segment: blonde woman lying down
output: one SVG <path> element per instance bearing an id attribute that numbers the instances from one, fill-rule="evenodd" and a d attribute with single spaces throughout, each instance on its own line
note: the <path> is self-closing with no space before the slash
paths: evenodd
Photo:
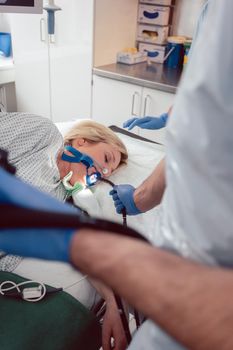
<path id="1" fill-rule="evenodd" d="M 6 149 L 9 153 L 9 161 L 17 168 L 17 176 L 26 182 L 61 200 L 65 200 L 73 187 L 84 187 L 89 176 L 97 172 L 104 177 L 108 177 L 122 164 L 126 163 L 128 156 L 126 148 L 120 139 L 108 128 L 93 121 L 82 121 L 72 127 L 64 139 L 58 129 L 49 119 L 27 113 L 0 113 L 0 148 Z M 40 281 L 56 287 L 61 287 L 90 309 L 96 304 L 100 297 L 87 279 L 69 265 L 65 263 L 39 260 L 8 255 L 0 258 L 0 270 L 13 272 L 26 278 Z M 114 339 L 116 348 L 122 350 L 127 346 L 119 315 L 112 292 L 103 286 L 94 284 L 107 302 L 107 308 L 103 328 L 103 349 L 110 349 L 111 335 Z M 91 158 L 88 168 L 85 162 L 73 162 L 76 150 Z M 66 150 L 66 146 L 71 147 Z"/>

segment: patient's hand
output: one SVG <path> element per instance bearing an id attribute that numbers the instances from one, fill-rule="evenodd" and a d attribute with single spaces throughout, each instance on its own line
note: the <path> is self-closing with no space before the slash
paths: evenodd
<path id="1" fill-rule="evenodd" d="M 103 350 L 112 350 L 110 349 L 119 350 L 125 350 L 127 347 L 127 341 L 123 327 L 121 319 L 115 299 L 114 295 L 111 289 L 103 284 L 103 283 L 92 278 L 89 278 L 89 280 L 99 293 L 104 299 L 106 303 L 106 310 L 103 318 L 102 337 L 102 346 Z M 111 343 L 112 338 L 114 339 L 114 347 Z"/>
<path id="2" fill-rule="evenodd" d="M 124 330 L 122 324 L 119 312 L 114 298 L 110 300 L 108 299 L 106 302 L 106 310 L 103 321 L 102 334 L 102 342 L 103 350 L 108 350 L 112 349 L 117 350 L 125 350 L 127 347 L 127 341 Z M 112 337 L 114 340 L 114 345 L 115 346 L 111 345 L 111 341 Z"/>

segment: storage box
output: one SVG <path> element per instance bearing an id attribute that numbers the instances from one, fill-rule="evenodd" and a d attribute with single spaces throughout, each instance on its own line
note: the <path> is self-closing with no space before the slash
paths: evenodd
<path id="1" fill-rule="evenodd" d="M 152 62 L 161 63 L 165 62 L 164 61 L 165 53 L 165 46 L 162 46 L 145 43 L 139 43 L 139 51 L 142 52 L 146 52 L 148 56 L 148 60 Z"/>
<path id="2" fill-rule="evenodd" d="M 140 63 L 143 62 L 147 61 L 147 52 L 143 52 L 143 51 L 141 52 L 132 53 L 128 52 L 118 52 L 117 55 L 117 62 L 131 65 L 132 64 Z"/>
<path id="3" fill-rule="evenodd" d="M 172 0 L 140 0 L 140 3 L 145 3 L 158 5 L 169 6 L 172 4 Z"/>
<path id="4" fill-rule="evenodd" d="M 138 21 L 143 23 L 147 23 L 149 24 L 165 26 L 168 25 L 169 20 L 170 8 L 168 7 L 159 6 L 147 5 L 140 4 L 139 6 L 138 17 Z"/>
<path id="5" fill-rule="evenodd" d="M 142 24 L 138 24 L 137 36 L 137 40 L 140 41 L 155 44 L 165 44 L 168 36 L 169 26 L 165 26 L 161 27 L 159 26 Z"/>

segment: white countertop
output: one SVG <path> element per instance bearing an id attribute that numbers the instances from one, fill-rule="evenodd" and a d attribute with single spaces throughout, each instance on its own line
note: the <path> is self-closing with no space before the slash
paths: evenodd
<path id="1" fill-rule="evenodd" d="M 0 56 L 0 85 L 5 85 L 3 84 L 11 83 L 15 81 L 15 72 L 13 59 L 12 57 L 8 58 L 5 58 Z"/>

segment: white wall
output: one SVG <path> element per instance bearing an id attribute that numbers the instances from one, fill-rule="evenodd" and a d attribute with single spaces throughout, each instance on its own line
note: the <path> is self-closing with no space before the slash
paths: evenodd
<path id="1" fill-rule="evenodd" d="M 173 19 L 173 27 L 172 34 L 175 35 L 182 35 L 190 37 L 193 37 L 194 32 L 198 17 L 202 7 L 206 0 L 177 0 L 176 2 L 176 6 Z"/>
<path id="2" fill-rule="evenodd" d="M 7 14 L 0 13 L 0 32 L 10 32 L 10 26 L 9 19 Z"/>
<path id="3" fill-rule="evenodd" d="M 94 59 L 94 66 L 97 66 L 116 62 L 116 53 L 121 50 L 128 47 L 135 47 L 138 4 L 138 0 L 95 0 L 95 17 L 94 36 L 95 40 Z"/>

